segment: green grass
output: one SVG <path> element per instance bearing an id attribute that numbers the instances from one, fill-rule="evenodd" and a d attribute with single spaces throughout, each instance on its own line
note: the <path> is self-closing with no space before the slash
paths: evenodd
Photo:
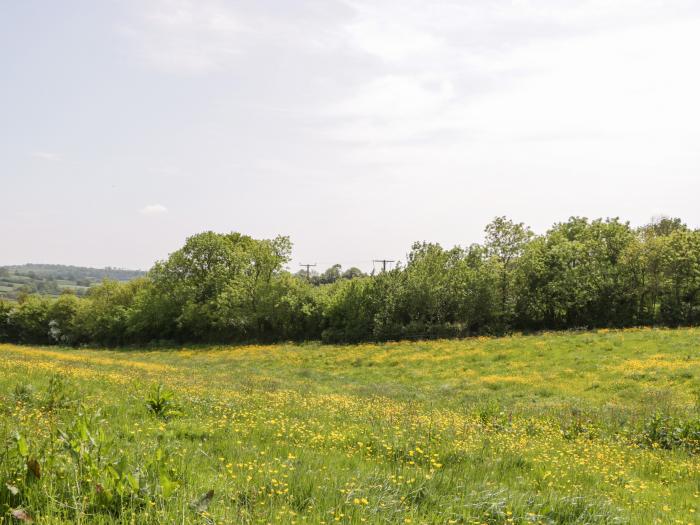
<path id="1" fill-rule="evenodd" d="M 590 523 L 697 523 L 700 512 L 700 329 L 568 333 L 446 341 L 329 346 L 320 344 L 159 349 L 104 350 L 40 348 L 0 345 L 0 440 L 0 523 L 10 523 L 12 510 L 22 509 L 38 523 Z"/>

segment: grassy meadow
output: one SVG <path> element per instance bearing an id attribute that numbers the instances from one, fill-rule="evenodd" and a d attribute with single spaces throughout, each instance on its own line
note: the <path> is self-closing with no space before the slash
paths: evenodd
<path id="1" fill-rule="evenodd" d="M 0 345 L 0 523 L 278 523 L 472 523 L 476 524 L 575 523 L 700 523 L 700 329 L 632 330 L 339 346 L 321 344 L 109 350 Z"/>

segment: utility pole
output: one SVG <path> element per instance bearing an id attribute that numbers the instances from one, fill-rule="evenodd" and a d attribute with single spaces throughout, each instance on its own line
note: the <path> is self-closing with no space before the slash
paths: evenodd
<path id="1" fill-rule="evenodd" d="M 382 259 L 378 260 L 373 260 L 373 263 L 380 262 L 382 263 L 382 272 L 385 272 L 387 263 L 394 263 L 395 261 L 396 260 L 391 260 Z"/>
<path id="2" fill-rule="evenodd" d="M 316 263 L 312 264 L 300 264 L 301 267 L 306 267 L 307 280 L 310 281 L 310 267 L 315 267 L 316 265 Z"/>

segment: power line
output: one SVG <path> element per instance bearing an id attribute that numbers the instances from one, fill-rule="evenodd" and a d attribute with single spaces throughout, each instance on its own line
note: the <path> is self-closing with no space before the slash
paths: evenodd
<path id="1" fill-rule="evenodd" d="M 382 272 L 385 272 L 387 263 L 394 263 L 395 261 L 396 260 L 391 260 L 381 259 L 379 260 L 373 260 L 373 264 L 379 262 L 383 263 L 382 264 Z"/>
<path id="2" fill-rule="evenodd" d="M 315 267 L 316 265 L 316 263 L 312 264 L 300 264 L 301 267 L 306 267 L 307 280 L 311 281 L 310 280 L 310 267 Z"/>

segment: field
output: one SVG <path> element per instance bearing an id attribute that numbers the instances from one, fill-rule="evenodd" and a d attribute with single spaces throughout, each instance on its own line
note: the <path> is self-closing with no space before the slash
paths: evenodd
<path id="1" fill-rule="evenodd" d="M 65 290 L 69 290 L 80 296 L 85 295 L 90 287 L 100 283 L 106 278 L 124 282 L 142 276 L 145 272 L 110 268 L 102 269 L 62 265 L 40 264 L 25 264 L 14 266 L 0 266 L 0 299 L 9 300 L 15 300 L 24 293 L 35 293 L 46 296 L 57 297 Z"/>
<path id="2" fill-rule="evenodd" d="M 127 350 L 62 349 L 0 345 L 0 440 L 0 523 L 229 523 L 591 523 L 700 523 L 700 329 L 660 330 L 630 330 L 342 346 L 316 344 Z"/>

